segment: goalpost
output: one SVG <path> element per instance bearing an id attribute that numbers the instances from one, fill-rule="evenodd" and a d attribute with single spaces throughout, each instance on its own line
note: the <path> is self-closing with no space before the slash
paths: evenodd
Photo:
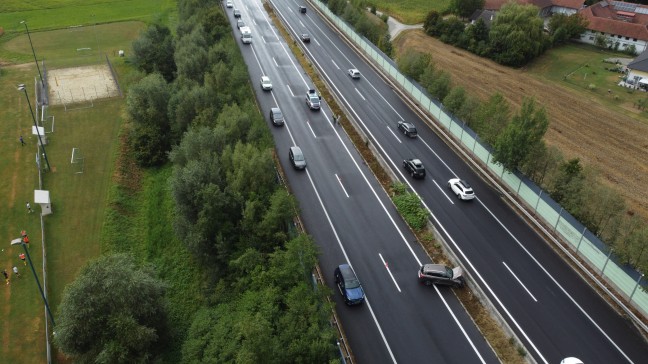
<path id="1" fill-rule="evenodd" d="M 73 170 L 74 174 L 82 174 L 84 171 L 84 158 L 82 154 L 81 153 L 80 148 L 73 148 L 72 151 L 71 159 L 71 163 Z"/>

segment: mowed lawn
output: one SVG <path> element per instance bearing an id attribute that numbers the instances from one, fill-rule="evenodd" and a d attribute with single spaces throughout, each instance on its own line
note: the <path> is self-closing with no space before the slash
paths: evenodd
<path id="1" fill-rule="evenodd" d="M 50 191 L 53 214 L 44 217 L 47 260 L 49 303 L 55 315 L 61 299 L 64 287 L 74 279 L 80 267 L 101 253 L 100 237 L 104 220 L 122 116 L 123 97 L 93 102 L 95 107 L 65 112 L 62 107 L 50 107 L 49 114 L 55 117 L 54 132 L 48 135 L 47 155 L 53 171 L 45 173 L 43 189 Z M 44 363 L 46 355 L 44 323 L 44 306 L 32 274 L 18 259 L 19 247 L 9 247 L 10 240 L 19 236 L 20 230 L 27 229 L 31 242 L 30 252 L 42 283 L 42 240 L 38 215 L 40 208 L 32 203 L 35 213 L 27 214 L 25 201 L 33 201 L 33 190 L 38 188 L 38 177 L 35 165 L 36 137 L 31 135 L 32 120 L 24 94 L 16 90 L 17 83 L 25 83 L 33 106 L 35 101 L 33 84 L 38 73 L 33 62 L 0 68 L 0 120 L 0 136 L 4 139 L 0 146 L 0 192 L 4 198 L 4 208 L 0 210 L 0 222 L 4 236 L 4 251 L 0 252 L 0 268 L 9 270 L 17 264 L 23 276 L 2 287 L 0 316 L 2 341 L 0 348 L 0 363 Z M 66 29 L 31 33 L 38 58 L 46 58 L 50 68 L 97 63 L 101 58 L 98 52 L 91 57 L 77 53 L 78 33 Z M 116 69 L 123 89 L 133 77 L 125 59 L 114 56 L 111 49 L 123 49 L 130 55 L 132 41 L 145 26 L 143 22 L 124 22 L 99 25 L 97 31 L 101 53 L 107 52 Z M 0 43 L 4 53 L 8 47 L 12 53 L 31 56 L 27 36 L 21 35 Z M 70 162 L 72 148 L 80 148 L 85 159 L 84 174 L 75 174 Z M 23 148 L 17 139 L 22 134 L 27 144 Z M 148 10 L 152 15 L 159 7 L 155 6 Z"/>
<path id="2" fill-rule="evenodd" d="M 378 10 L 386 13 L 404 23 L 409 24 L 413 24 L 422 23 L 429 12 L 433 10 L 441 12 L 447 8 L 450 3 L 450 0 L 374 0 L 370 2 L 375 4 Z"/>

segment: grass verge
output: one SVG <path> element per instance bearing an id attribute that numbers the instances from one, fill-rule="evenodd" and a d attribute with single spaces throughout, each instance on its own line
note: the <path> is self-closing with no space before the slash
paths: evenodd
<path id="1" fill-rule="evenodd" d="M 435 10 L 440 13 L 447 9 L 450 3 L 450 0 L 371 0 L 370 3 L 375 4 L 378 10 L 391 16 L 401 22 L 407 24 L 416 24 L 424 22 L 425 18 L 430 11 Z"/>

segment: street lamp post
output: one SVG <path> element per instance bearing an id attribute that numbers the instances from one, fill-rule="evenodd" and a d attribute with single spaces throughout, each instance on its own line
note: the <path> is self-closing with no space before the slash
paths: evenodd
<path id="1" fill-rule="evenodd" d="M 30 112 L 32 116 L 33 121 L 39 141 L 39 143 L 42 148 L 43 154 L 47 165 L 47 169 L 50 170 L 50 165 L 46 154 L 45 147 L 42 141 L 38 125 L 34 114 L 32 109 L 26 88 L 24 84 L 19 84 L 18 86 L 18 90 L 23 91 L 27 100 Z"/>
<path id="2" fill-rule="evenodd" d="M 28 27 L 26 21 L 22 20 L 24 21 L 19 22 L 24 25 L 28 36 L 33 55 L 39 74 L 39 77 L 41 81 L 41 86 L 45 85 L 44 84 L 43 78 L 39 67 L 32 41 L 30 35 Z"/>
<path id="3" fill-rule="evenodd" d="M 46 308 L 48 315 L 53 326 L 55 326 L 55 322 L 48 303 L 38 277 L 35 270 L 30 256 L 29 251 L 26 245 L 22 239 L 18 239 L 20 240 L 11 243 L 11 245 L 17 245 L 19 244 L 23 246 L 25 252 L 38 287 Z"/>

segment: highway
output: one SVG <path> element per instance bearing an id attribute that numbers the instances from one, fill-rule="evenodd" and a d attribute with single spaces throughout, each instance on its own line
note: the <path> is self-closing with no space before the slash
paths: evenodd
<path id="1" fill-rule="evenodd" d="M 432 215 L 432 220 L 451 247 L 474 282 L 482 287 L 500 313 L 523 341 L 531 356 L 539 363 L 559 363 L 563 357 L 575 356 L 587 363 L 641 363 L 648 355 L 648 347 L 634 327 L 616 313 L 521 219 L 501 199 L 497 191 L 480 179 L 398 96 L 319 16 L 310 5 L 306 14 L 298 14 L 298 6 L 306 3 L 287 0 L 273 0 L 276 14 L 289 24 L 289 30 L 298 42 L 300 33 L 310 33 L 312 41 L 304 46 L 307 54 L 355 120 L 362 126 L 395 174 L 421 196 Z M 225 9 L 233 25 L 233 33 L 245 58 L 259 103 L 267 121 L 270 107 L 278 105 L 286 117 L 286 127 L 271 127 L 278 152 L 292 191 L 298 199 L 305 227 L 321 249 L 320 263 L 328 285 L 335 290 L 332 274 L 338 264 L 349 261 L 360 278 L 367 294 L 367 302 L 361 307 L 345 307 L 338 292 L 333 297 L 356 358 L 362 363 L 402 362 L 491 363 L 498 361 L 449 288 L 423 287 L 416 280 L 416 268 L 430 260 L 397 214 L 386 193 L 371 174 L 340 127 L 334 124 L 324 99 L 321 111 L 310 111 L 305 104 L 305 92 L 312 84 L 272 25 L 260 1 L 234 0 L 234 6 L 241 10 L 242 18 L 252 30 L 253 44 L 241 44 L 231 9 Z M 447 180 L 456 176 L 465 179 L 474 187 L 478 199 L 470 202 L 458 201 L 446 187 Z M 427 169 L 426 180 L 414 181 L 404 174 L 401 165 L 403 158 L 421 158 Z M 287 160 L 288 146 L 300 145 L 309 164 L 305 171 L 294 171 Z M 414 123 L 419 131 L 419 139 L 410 139 L 398 133 L 395 125 L 399 119 Z M 275 88 L 270 92 L 260 91 L 260 75 L 269 75 Z M 354 81 L 346 73 L 348 68 L 358 68 L 363 76 Z"/>

